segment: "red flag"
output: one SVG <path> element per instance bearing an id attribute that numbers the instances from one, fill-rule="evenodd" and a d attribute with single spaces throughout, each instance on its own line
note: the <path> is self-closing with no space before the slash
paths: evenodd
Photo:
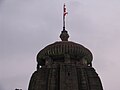
<path id="1" fill-rule="evenodd" d="M 64 3 L 64 16 L 67 14 L 69 13 L 66 11 L 66 5 Z"/>

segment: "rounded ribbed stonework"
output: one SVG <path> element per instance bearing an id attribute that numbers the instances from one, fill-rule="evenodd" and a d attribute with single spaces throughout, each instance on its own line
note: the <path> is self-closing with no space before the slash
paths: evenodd
<path id="1" fill-rule="evenodd" d="M 70 41 L 58 41 L 60 42 L 56 42 L 47 46 L 38 53 L 37 58 L 37 62 L 41 65 L 45 64 L 43 63 L 46 57 L 49 57 L 55 60 L 56 60 L 55 57 L 56 57 L 58 58 L 56 59 L 61 58 L 63 57 L 63 59 L 65 55 L 69 55 L 70 59 L 75 60 L 73 61 L 78 61 L 83 59 L 84 57 L 84 60 L 87 60 L 87 63 L 90 64 L 93 58 L 92 54 L 88 49 L 81 45 Z"/>

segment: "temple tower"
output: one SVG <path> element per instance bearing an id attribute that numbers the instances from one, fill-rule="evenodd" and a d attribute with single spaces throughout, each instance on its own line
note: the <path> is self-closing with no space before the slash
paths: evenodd
<path id="1" fill-rule="evenodd" d="M 91 51 L 82 45 L 68 40 L 69 36 L 67 30 L 66 32 L 65 27 L 63 27 L 63 29 L 61 32 L 60 36 L 61 40 L 47 46 L 40 51 L 37 55 L 37 69 L 33 74 L 30 81 L 29 85 L 28 90 L 103 90 L 101 82 L 99 77 L 95 70 L 92 66 L 93 55 L 92 55 Z"/>
<path id="2" fill-rule="evenodd" d="M 93 57 L 91 51 L 86 48 L 80 44 L 78 44 L 74 42 L 68 41 L 68 38 L 69 36 L 66 30 L 63 30 L 61 33 L 60 38 L 61 36 L 62 41 L 56 42 L 47 46 L 38 53 L 37 58 L 37 69 L 33 74 L 31 78 L 28 90 L 103 90 L 101 82 L 99 77 L 95 70 L 92 66 L 92 61 Z"/>

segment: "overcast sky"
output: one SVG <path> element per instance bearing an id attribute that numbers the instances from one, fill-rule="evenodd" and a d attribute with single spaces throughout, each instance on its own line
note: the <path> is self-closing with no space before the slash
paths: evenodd
<path id="1" fill-rule="evenodd" d="M 60 40 L 59 35 L 62 29 L 62 8 L 64 3 L 66 3 L 68 14 L 66 18 L 66 27 L 68 31 L 70 36 L 70 40 L 81 44 L 90 49 L 94 57 L 93 62 L 93 66 L 96 70 L 100 77 L 104 88 L 104 90 L 120 90 L 120 63 L 119 65 L 120 59 L 120 0 L 0 0 L 0 90 L 13 90 L 16 88 L 22 88 L 23 90 L 27 90 L 30 78 L 32 74 L 36 69 L 36 56 L 39 51 L 47 45 Z"/>

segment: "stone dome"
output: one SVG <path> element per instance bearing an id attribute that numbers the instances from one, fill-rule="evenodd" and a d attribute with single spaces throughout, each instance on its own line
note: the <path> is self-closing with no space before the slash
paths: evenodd
<path id="1" fill-rule="evenodd" d="M 89 51 L 91 50 L 89 50 L 83 46 L 79 44 L 69 41 L 58 41 L 60 42 L 56 42 L 47 46 L 38 53 L 37 58 L 37 62 L 41 65 L 43 65 L 43 63 L 46 57 L 49 57 L 53 59 L 54 60 L 56 60 L 56 56 L 58 60 L 58 56 L 59 58 L 59 59 L 64 57 L 65 55 L 69 55 L 70 58 L 74 60 L 79 60 L 83 58 L 86 60 L 87 60 L 88 64 L 91 63 L 91 62 L 93 58 L 92 53 Z"/>
<path id="2" fill-rule="evenodd" d="M 91 64 L 93 57 L 91 52 L 89 51 L 91 50 L 89 50 L 82 45 L 71 41 L 68 41 L 69 36 L 67 31 L 66 31 L 64 27 L 62 32 L 61 30 L 61 32 L 60 37 L 62 41 L 59 41 L 54 43 L 47 46 L 38 53 L 37 58 L 38 65 L 42 65 L 41 66 L 45 65 L 46 60 L 52 59 L 54 63 L 55 62 L 58 61 L 60 62 L 65 60 L 65 58 L 70 59 L 67 61 L 71 60 L 75 63 L 81 61 L 88 64 Z"/>

